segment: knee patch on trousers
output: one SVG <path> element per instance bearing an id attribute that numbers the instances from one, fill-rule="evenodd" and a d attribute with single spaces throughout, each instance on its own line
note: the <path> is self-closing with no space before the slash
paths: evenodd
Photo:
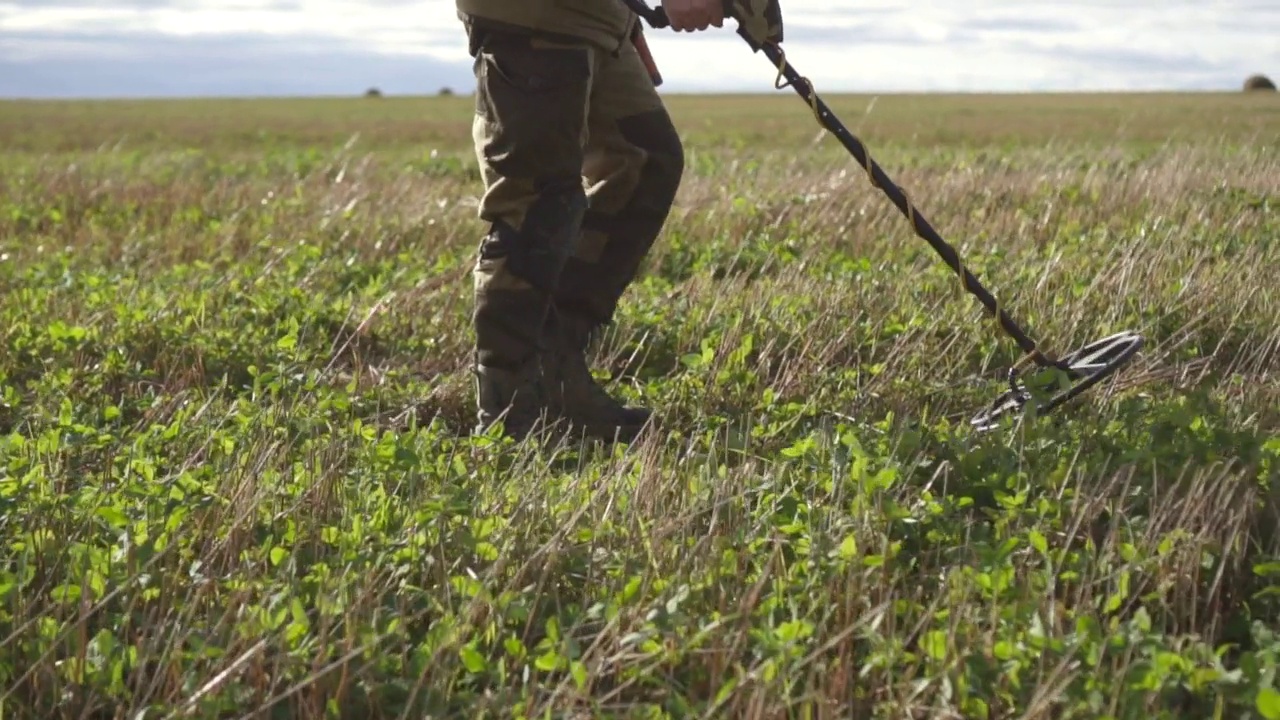
<path id="1" fill-rule="evenodd" d="M 632 193 L 622 208 L 612 213 L 593 211 L 586 214 L 583 223 L 584 235 L 593 235 L 601 246 L 586 257 L 572 257 L 567 261 L 564 279 L 557 291 L 557 302 L 587 314 L 600 322 L 607 322 L 612 318 L 621 295 L 636 276 L 644 258 L 650 250 L 668 216 L 681 182 L 685 159 L 681 140 L 667 113 L 662 109 L 621 118 L 617 122 L 618 131 L 626 142 L 645 151 L 645 160 Z M 601 244 L 597 238 L 607 239 Z"/>
<path id="2" fill-rule="evenodd" d="M 646 165 L 642 172 L 641 182 L 644 188 L 644 193 L 668 204 L 673 200 L 682 178 L 685 159 L 682 141 L 667 112 L 661 109 L 618 119 L 617 123 L 618 131 L 627 142 L 644 150 L 647 155 Z"/>
<path id="3" fill-rule="evenodd" d="M 480 256 L 482 260 L 505 258 L 508 271 L 544 293 L 553 292 L 579 232 L 587 205 L 587 199 L 579 178 L 550 180 L 540 183 L 538 197 L 526 211 L 522 227 L 517 230 L 502 222 L 495 222 L 490 234 L 481 245 Z"/>

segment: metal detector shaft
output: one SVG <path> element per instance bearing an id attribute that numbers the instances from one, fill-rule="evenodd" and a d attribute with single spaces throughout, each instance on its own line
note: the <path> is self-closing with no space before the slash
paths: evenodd
<path id="1" fill-rule="evenodd" d="M 811 83 L 791 66 L 779 44 L 781 39 L 780 30 L 776 40 L 760 41 L 740 23 L 738 33 L 755 52 L 763 51 L 778 72 L 777 89 L 790 86 L 813 111 L 820 124 L 839 139 L 846 149 L 865 169 L 874 185 L 885 194 L 910 222 L 915 233 L 929 243 L 961 280 L 965 290 L 977 298 L 1006 334 L 1013 339 L 1026 355 L 1007 372 L 1010 390 L 1002 395 L 986 410 L 973 417 L 969 422 L 983 432 L 997 427 L 1000 417 L 1013 410 L 1023 408 L 1033 395 L 1018 383 L 1019 369 L 1028 359 L 1041 367 L 1052 366 L 1065 372 L 1073 385 L 1041 404 L 1042 411 L 1047 411 L 1067 401 L 1111 375 L 1134 356 L 1143 345 L 1142 336 L 1126 331 L 1098 340 L 1060 358 L 1043 353 L 971 272 L 964 265 L 955 249 L 942 239 L 928 221 L 914 206 L 904 190 L 899 188 L 870 156 L 864 146 L 843 124 L 818 96 Z M 650 8 L 644 0 L 622 0 L 655 29 L 669 28 L 670 22 L 663 7 Z M 733 0 L 726 0 L 726 17 L 733 11 Z"/>
<path id="2" fill-rule="evenodd" d="M 1022 350 L 1037 361 L 1056 365 L 1056 361 L 1038 354 L 1037 345 L 999 304 L 997 300 L 963 264 L 954 248 L 943 239 L 920 212 L 910 202 L 906 195 L 868 154 L 864 146 L 845 126 L 818 96 L 811 83 L 797 72 L 777 45 L 766 43 L 759 48 L 802 99 L 811 106 L 822 126 L 836 136 L 847 150 L 869 173 L 873 182 L 910 221 L 916 234 L 928 242 L 957 275 L 961 276 L 964 288 L 978 299 L 990 315 L 996 317 L 1003 331 L 1011 337 Z M 670 22 L 663 7 L 651 8 L 642 0 L 623 0 L 627 5 L 655 29 L 669 28 Z M 740 30 L 739 34 L 755 49 L 755 43 Z"/>
<path id="3" fill-rule="evenodd" d="M 956 250 L 941 237 L 919 210 L 911 204 L 906 195 L 868 154 L 861 142 L 853 135 L 818 96 L 809 81 L 799 74 L 776 45 L 764 44 L 761 50 L 774 64 L 799 96 L 812 107 L 820 123 L 839 140 L 848 151 L 869 173 L 874 183 L 910 221 L 916 234 L 928 242 L 957 275 L 962 275 L 964 288 L 977 298 L 991 315 L 996 316 L 1002 328 L 1024 352 L 1030 354 L 1036 351 L 1037 346 L 974 275 L 963 265 Z"/>

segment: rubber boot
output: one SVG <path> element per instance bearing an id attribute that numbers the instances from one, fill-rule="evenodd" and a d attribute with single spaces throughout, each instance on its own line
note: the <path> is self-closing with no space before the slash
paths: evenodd
<path id="1" fill-rule="evenodd" d="M 550 384 L 550 406 L 559 415 L 568 420 L 577 431 L 589 437 L 610 441 L 631 442 L 651 418 L 650 409 L 626 406 L 611 396 L 593 377 L 586 359 L 586 353 L 597 326 L 589 317 L 554 307 L 548 317 L 547 329 L 550 345 L 544 364 Z"/>
<path id="2" fill-rule="evenodd" d="M 478 406 L 476 434 L 486 433 L 498 422 L 502 422 L 503 434 L 517 441 L 523 440 L 536 431 L 550 429 L 547 396 L 541 377 L 541 368 L 536 363 L 525 367 L 514 370 L 478 365 L 474 368 Z"/>

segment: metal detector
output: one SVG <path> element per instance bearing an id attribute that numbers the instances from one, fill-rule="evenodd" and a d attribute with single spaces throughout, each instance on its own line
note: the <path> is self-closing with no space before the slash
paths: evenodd
<path id="1" fill-rule="evenodd" d="M 740 25 L 738 32 L 756 52 L 763 52 L 779 71 L 774 89 L 790 87 L 810 106 L 820 124 L 839 139 L 845 148 L 865 169 L 873 185 L 881 190 L 908 219 L 917 235 L 927 241 L 958 276 L 964 289 L 977 298 L 1006 334 L 1026 353 L 1007 373 L 1008 390 L 970 420 L 971 425 L 982 432 L 997 427 L 1003 417 L 1021 411 L 1036 396 L 1035 411 L 1041 415 L 1049 412 L 1110 376 L 1131 360 L 1143 344 L 1143 338 L 1136 333 L 1125 331 L 1100 339 L 1057 359 L 1047 353 L 1019 326 L 975 276 L 966 269 L 954 248 L 944 241 L 906 195 L 869 155 L 863 145 L 843 124 L 818 96 L 811 83 L 791 66 L 778 42 L 756 42 Z M 651 8 L 642 0 L 623 0 L 654 29 L 665 29 L 671 25 L 663 8 Z M 1021 379 L 1031 363 L 1050 380 L 1056 379 L 1057 391 L 1051 393 L 1039 388 L 1035 392 Z"/>

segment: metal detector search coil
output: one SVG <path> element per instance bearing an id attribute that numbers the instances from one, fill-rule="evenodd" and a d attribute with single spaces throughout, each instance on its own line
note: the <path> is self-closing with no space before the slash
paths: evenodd
<path id="1" fill-rule="evenodd" d="M 1008 371 L 1009 389 L 969 421 L 974 428 L 983 431 L 998 427 L 1002 418 L 1023 409 L 1032 399 L 1032 393 L 1019 379 L 1032 363 L 1041 370 L 1055 368 L 1063 373 L 1069 385 L 1036 407 L 1040 414 L 1049 412 L 1110 376 L 1131 360 L 1143 345 L 1143 338 L 1135 333 L 1123 331 L 1090 343 L 1060 358 L 1056 358 L 1040 348 L 964 265 L 953 247 L 942 238 L 913 204 L 904 190 L 898 187 L 871 157 L 863 145 L 844 125 L 818 96 L 811 83 L 792 67 L 779 44 L 774 42 L 755 43 L 741 26 L 738 32 L 756 52 L 763 52 L 778 71 L 775 89 L 792 88 L 811 109 L 819 123 L 836 137 L 865 170 L 872 184 L 883 192 L 907 218 L 916 234 L 927 242 L 957 275 L 964 289 L 978 299 L 1003 332 L 1019 346 L 1025 355 Z M 664 8 L 651 8 L 642 0 L 622 0 L 654 29 L 670 27 Z"/>
<path id="2" fill-rule="evenodd" d="M 1143 337 L 1129 332 L 1122 332 L 1096 341 L 1077 350 L 1061 359 L 1058 368 L 1064 365 L 1068 380 L 1073 384 L 1038 406 L 1038 412 L 1046 413 L 1082 393 L 1114 373 L 1131 359 L 1143 345 Z M 970 421 L 971 425 L 982 432 L 997 428 L 1003 417 L 1022 410 L 1033 397 L 1030 391 L 1020 382 L 1016 369 L 1010 369 L 1008 379 L 1011 389 L 1000 396 L 986 409 L 974 416 Z"/>

